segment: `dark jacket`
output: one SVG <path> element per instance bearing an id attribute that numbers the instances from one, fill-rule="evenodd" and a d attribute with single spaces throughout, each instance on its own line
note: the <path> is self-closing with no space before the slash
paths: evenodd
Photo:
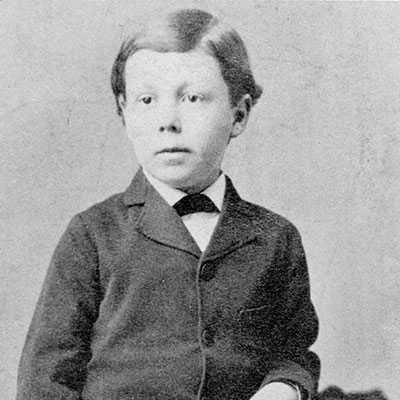
<path id="1" fill-rule="evenodd" d="M 265 209 L 241 200 L 228 178 L 223 210 L 208 249 L 202 254 L 181 220 L 174 211 L 148 183 L 140 170 L 125 193 L 118 194 L 74 217 L 60 241 L 53 257 L 26 341 L 20 365 L 17 400 L 74 399 L 95 400 L 140 400 L 249 399 L 261 385 L 278 380 L 289 380 L 298 383 L 312 394 L 316 389 L 319 373 L 319 359 L 307 349 L 317 339 L 318 323 L 310 298 L 308 272 L 300 237 L 294 226 L 285 219 Z"/>

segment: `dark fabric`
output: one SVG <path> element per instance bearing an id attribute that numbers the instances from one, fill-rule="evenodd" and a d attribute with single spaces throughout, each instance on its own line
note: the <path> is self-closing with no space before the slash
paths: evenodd
<path id="1" fill-rule="evenodd" d="M 179 216 L 183 216 L 194 213 L 199 212 L 214 213 L 218 213 L 219 211 L 217 207 L 209 197 L 204 194 L 192 194 L 184 197 L 176 203 L 175 203 L 173 207 L 176 211 Z"/>
<path id="2" fill-rule="evenodd" d="M 228 178 L 224 203 L 217 226 L 207 250 L 202 254 L 180 218 L 150 185 L 140 170 L 126 193 L 118 194 L 74 217 L 60 241 L 53 256 L 27 337 L 20 364 L 18 382 L 18 400 L 55 400 L 59 399 L 110 400 L 141 399 L 145 400 L 248 399 L 264 384 L 281 379 L 296 382 L 312 394 L 316 391 L 319 374 L 319 359 L 309 348 L 317 336 L 318 322 L 310 297 L 308 273 L 300 237 L 294 226 L 285 219 L 265 209 L 241 200 Z"/>
<path id="3" fill-rule="evenodd" d="M 336 386 L 330 386 L 313 398 L 313 400 L 388 400 L 382 391 L 378 390 L 374 390 L 362 392 L 355 392 L 345 393 L 343 390 Z"/>

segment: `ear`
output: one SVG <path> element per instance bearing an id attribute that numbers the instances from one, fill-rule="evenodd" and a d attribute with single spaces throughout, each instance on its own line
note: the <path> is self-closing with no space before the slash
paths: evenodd
<path id="1" fill-rule="evenodd" d="M 231 136 L 231 138 L 235 138 L 242 134 L 246 127 L 252 105 L 252 100 L 250 95 L 246 94 L 238 101 L 237 105 L 233 107 L 234 117 L 233 126 Z"/>

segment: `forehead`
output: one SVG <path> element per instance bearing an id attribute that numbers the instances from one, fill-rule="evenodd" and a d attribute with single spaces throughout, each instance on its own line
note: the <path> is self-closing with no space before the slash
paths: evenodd
<path id="1" fill-rule="evenodd" d="M 223 78 L 220 67 L 216 59 L 204 51 L 198 50 L 187 52 L 160 52 L 144 49 L 133 54 L 127 61 L 125 68 L 125 77 L 127 89 L 130 87 L 134 88 L 143 85 L 180 85 L 184 82 L 186 84 L 195 84 L 214 88 L 220 90 L 228 90 Z"/>

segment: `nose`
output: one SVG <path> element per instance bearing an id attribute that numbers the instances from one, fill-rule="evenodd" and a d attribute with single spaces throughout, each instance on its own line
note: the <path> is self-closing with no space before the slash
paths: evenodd
<path id="1" fill-rule="evenodd" d="M 161 111 L 160 109 L 160 124 L 159 131 L 161 132 L 182 133 L 182 126 L 181 121 L 177 107 L 175 106 L 167 106 Z"/>
<path id="2" fill-rule="evenodd" d="M 165 126 L 164 125 L 160 126 L 160 132 L 164 132 L 165 131 L 175 133 L 181 133 L 182 129 L 180 123 L 178 123 L 174 122 L 174 123 L 169 124 Z"/>

